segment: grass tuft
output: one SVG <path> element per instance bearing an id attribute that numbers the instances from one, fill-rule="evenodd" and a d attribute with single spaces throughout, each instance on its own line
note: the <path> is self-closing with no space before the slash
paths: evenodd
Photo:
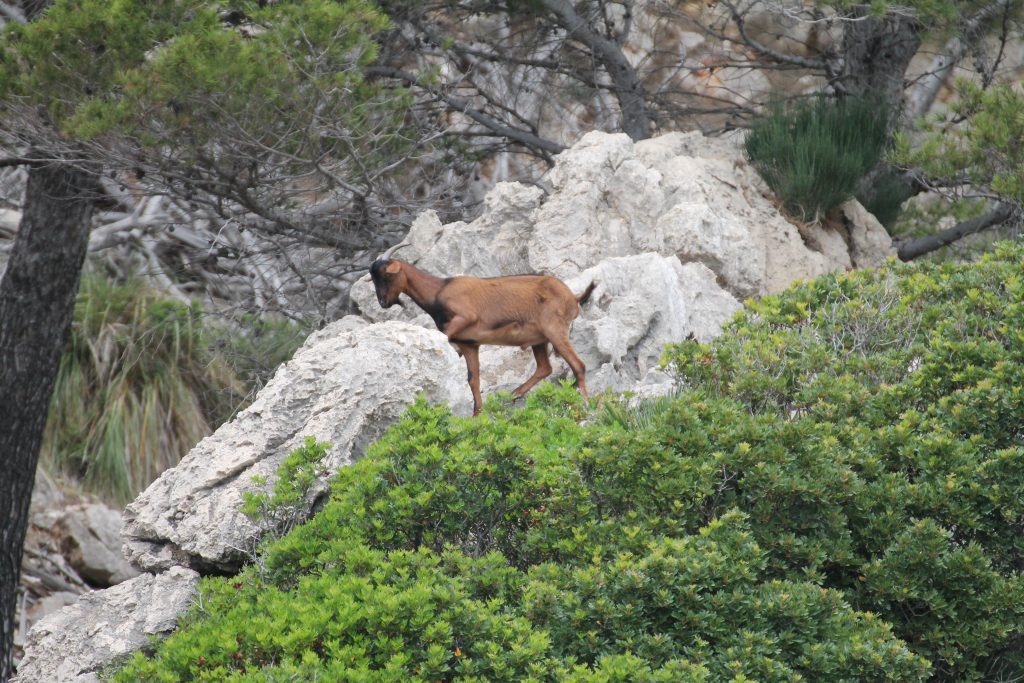
<path id="1" fill-rule="evenodd" d="M 129 501 L 166 469 L 175 465 L 192 446 L 233 414 L 249 395 L 248 368 L 233 367 L 224 339 L 245 337 L 214 330 L 200 308 L 167 299 L 139 279 L 116 283 L 96 272 L 83 274 L 71 334 L 59 367 L 41 459 L 44 467 L 79 479 L 85 490 L 121 505 Z"/>

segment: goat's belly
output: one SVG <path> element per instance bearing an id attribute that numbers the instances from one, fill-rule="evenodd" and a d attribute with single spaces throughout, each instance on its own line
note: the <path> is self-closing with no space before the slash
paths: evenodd
<path id="1" fill-rule="evenodd" d="M 477 343 L 495 345 L 518 346 L 531 346 L 548 341 L 538 328 L 532 325 L 525 325 L 513 323 L 493 329 L 482 329 L 472 330 L 477 334 L 461 334 L 460 337 L 471 337 L 476 339 Z"/>

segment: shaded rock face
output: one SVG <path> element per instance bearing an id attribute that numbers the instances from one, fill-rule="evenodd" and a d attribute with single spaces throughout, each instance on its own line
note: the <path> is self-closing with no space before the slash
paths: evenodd
<path id="1" fill-rule="evenodd" d="M 20 576 L 20 587 L 23 592 L 16 614 L 14 641 L 16 664 L 21 660 L 28 629 L 46 616 L 76 601 L 80 595 L 96 588 L 105 588 L 137 576 L 138 572 L 128 564 L 121 551 L 121 512 L 99 503 L 82 501 L 64 491 L 41 469 L 37 472 L 30 510 L 30 520 L 24 544 Z"/>
<path id="2" fill-rule="evenodd" d="M 120 512 L 104 505 L 91 503 L 62 509 L 56 517 L 53 529 L 55 536 L 60 539 L 61 552 L 78 574 L 91 585 L 99 587 L 113 586 L 138 575 L 137 571 L 129 565 L 120 552 L 122 516 Z"/>
<path id="3" fill-rule="evenodd" d="M 590 133 L 561 155 L 545 181 L 547 189 L 515 183 L 498 184 L 486 197 L 483 214 L 474 221 L 442 225 L 433 211 L 418 216 L 398 257 L 434 274 L 487 277 L 539 271 L 559 276 L 578 294 L 594 282 L 597 286 L 572 327 L 571 340 L 586 364 L 590 389 L 634 390 L 641 397 L 673 391 L 673 380 L 656 366 L 664 344 L 691 336 L 710 341 L 740 306 L 739 299 L 781 290 L 795 280 L 879 263 L 894 252 L 884 229 L 854 201 L 845 207 L 839 220 L 828 226 L 796 226 L 780 216 L 757 174 L 744 162 L 739 139 L 707 139 L 697 134 L 672 134 L 634 144 L 627 136 Z M 322 467 L 323 477 L 355 461 L 420 392 L 430 401 L 449 403 L 456 414 L 468 415 L 472 406 L 465 365 L 425 313 L 408 300 L 403 305 L 381 310 L 368 275 L 352 286 L 351 298 L 361 316 L 350 316 L 317 332 L 275 376 L 251 406 L 197 445 L 178 466 L 166 472 L 125 510 L 124 553 L 137 569 L 152 572 L 90 596 L 42 621 L 30 634 L 20 681 L 87 680 L 104 662 L 140 645 L 134 635 L 171 629 L 170 612 L 187 608 L 197 572 L 233 572 L 250 559 L 265 528 L 241 514 L 242 493 L 258 489 L 253 476 L 272 477 L 287 454 L 310 435 L 333 444 Z M 481 353 L 481 376 L 484 392 L 516 387 L 534 372 L 532 353 L 513 347 L 485 347 Z M 152 613 L 145 591 L 170 596 L 161 612 Z M 560 360 L 554 364 L 554 378 L 571 375 Z M 63 665 L 54 652 L 75 652 Z"/>
<path id="4" fill-rule="evenodd" d="M 141 575 L 109 589 L 83 594 L 76 603 L 42 619 L 29 633 L 25 657 L 19 665 L 15 683 L 90 683 L 100 681 L 96 673 L 108 663 L 147 645 L 151 636 L 167 635 L 175 628 L 178 616 L 192 604 L 199 575 L 193 571 L 179 566 L 159 575 Z"/>

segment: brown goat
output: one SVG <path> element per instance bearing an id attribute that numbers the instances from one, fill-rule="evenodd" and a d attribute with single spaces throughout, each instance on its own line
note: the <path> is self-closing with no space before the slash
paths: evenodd
<path id="1" fill-rule="evenodd" d="M 370 270 L 379 304 L 385 309 L 395 305 L 403 292 L 433 318 L 436 325 L 466 360 L 469 382 L 474 401 L 473 416 L 478 415 L 482 406 L 479 375 L 479 346 L 484 344 L 531 347 L 537 364 L 535 373 L 512 393 L 520 398 L 552 372 L 547 343 L 568 363 L 575 376 L 578 389 L 586 399 L 585 366 L 569 341 L 569 328 L 596 285 L 592 283 L 579 298 L 562 282 L 554 277 L 541 275 L 523 275 L 487 278 L 467 277 L 438 278 L 390 256 L 405 244 L 400 244 L 390 249 L 371 265 Z"/>

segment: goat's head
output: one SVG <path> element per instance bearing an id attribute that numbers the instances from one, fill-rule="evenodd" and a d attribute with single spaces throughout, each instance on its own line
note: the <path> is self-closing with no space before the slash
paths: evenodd
<path id="1" fill-rule="evenodd" d="M 407 277 L 402 268 L 401 262 L 390 258 L 398 249 L 409 245 L 405 243 L 401 243 L 390 248 L 375 261 L 370 268 L 370 274 L 375 288 L 378 301 L 382 308 L 389 308 L 397 303 L 400 295 L 405 289 L 407 282 Z"/>

